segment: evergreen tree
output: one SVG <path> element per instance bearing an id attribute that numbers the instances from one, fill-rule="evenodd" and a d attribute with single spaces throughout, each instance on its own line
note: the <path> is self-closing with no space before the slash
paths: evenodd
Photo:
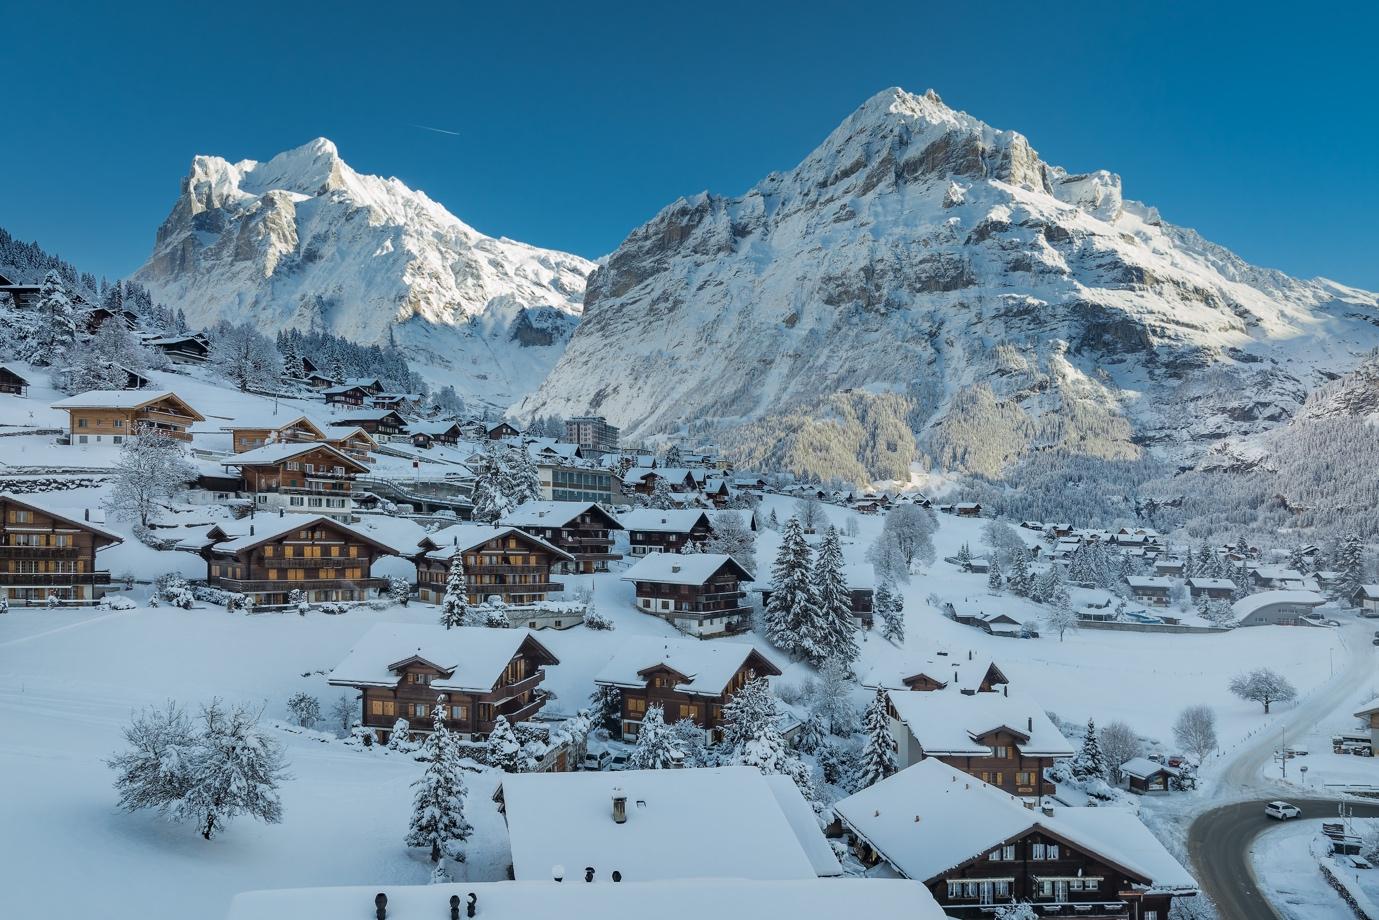
<path id="1" fill-rule="evenodd" d="M 850 667 L 857 658 L 859 651 L 855 638 L 851 594 L 847 583 L 840 535 L 835 527 L 829 526 L 820 545 L 813 570 L 813 583 L 817 604 L 818 622 L 810 631 L 816 631 L 818 636 L 817 644 L 823 657 L 810 662 L 817 667 L 825 660 L 836 660 Z"/>
<path id="2" fill-rule="evenodd" d="M 1015 552 L 1010 561 L 1011 569 L 1006 581 L 1007 586 L 1012 593 L 1022 597 L 1028 597 L 1033 591 L 1033 582 L 1028 570 L 1026 558 L 1024 552 Z"/>
<path id="3" fill-rule="evenodd" d="M 1293 548 L 1289 556 L 1289 567 L 1305 575 L 1310 573 L 1310 565 L 1308 557 L 1304 552 L 1304 546 L 1298 545 Z"/>
<path id="4" fill-rule="evenodd" d="M 663 708 L 660 704 L 654 703 L 648 706 L 638 731 L 635 746 L 628 759 L 628 769 L 666 769 L 675 767 L 682 756 L 675 743 L 674 733 L 664 722 Z"/>
<path id="5" fill-rule="evenodd" d="M 622 698 L 620 689 L 614 686 L 604 685 L 596 685 L 590 696 L 590 701 L 593 706 L 592 716 L 595 724 L 610 732 L 619 733 L 622 710 Z"/>
<path id="6" fill-rule="evenodd" d="M 773 530 L 779 530 L 780 526 L 779 520 L 775 508 L 772 508 L 767 519 L 767 526 Z"/>
<path id="7" fill-rule="evenodd" d="M 1081 779 L 1107 779 L 1109 773 L 1106 761 L 1101 749 L 1098 735 L 1093 719 L 1089 717 L 1081 747 L 1073 759 L 1072 766 L 1073 775 Z"/>
<path id="8" fill-rule="evenodd" d="M 895 773 L 897 769 L 897 745 L 889 727 L 889 698 L 885 688 L 878 688 L 863 717 L 863 728 L 866 738 L 857 775 L 855 788 L 860 791 Z"/>
<path id="9" fill-rule="evenodd" d="M 64 363 L 69 350 L 76 343 L 79 325 L 77 311 L 64 280 L 56 270 L 50 270 L 43 280 L 35 307 L 34 324 L 27 334 L 30 345 L 29 352 L 23 357 L 36 366 L 59 366 Z"/>
<path id="10" fill-rule="evenodd" d="M 817 711 L 810 711 L 803 722 L 793 741 L 795 749 L 804 753 L 814 753 L 822 749 L 827 743 L 827 734 L 823 719 Z"/>
<path id="11" fill-rule="evenodd" d="M 1364 585 L 1364 571 L 1363 546 L 1359 537 L 1353 534 L 1346 537 L 1341 543 L 1334 564 L 1338 577 L 1335 583 L 1334 590 L 1336 597 L 1348 605 Z"/>
<path id="12" fill-rule="evenodd" d="M 993 593 L 998 592 L 1002 589 L 1004 582 L 999 564 L 993 555 L 989 562 L 988 579 L 988 590 Z"/>
<path id="13" fill-rule="evenodd" d="M 1070 600 L 1070 596 L 1060 577 L 1057 565 L 1050 565 L 1049 569 L 1035 580 L 1035 594 L 1040 602 L 1056 606 L 1066 606 Z"/>
<path id="14" fill-rule="evenodd" d="M 454 741 L 444 722 L 444 704 L 439 702 L 434 706 L 432 731 L 421 748 L 427 768 L 414 783 L 413 811 L 406 840 L 407 846 L 428 848 L 431 861 L 439 864 L 443 856 L 459 861 L 465 860 L 460 845 L 471 836 L 473 829 L 465 817 L 465 799 L 467 791 L 458 762 L 460 758 Z"/>
<path id="15" fill-rule="evenodd" d="M 876 591 L 873 604 L 875 618 L 879 620 L 882 637 L 898 646 L 904 644 L 905 632 L 903 606 L 903 598 L 890 583 L 883 581 Z"/>
<path id="16" fill-rule="evenodd" d="M 468 461 L 476 476 L 472 492 L 473 520 L 485 523 L 495 523 L 514 506 L 509 490 L 513 487 L 514 477 L 508 468 L 512 452 L 502 445 L 490 441 Z"/>
<path id="17" fill-rule="evenodd" d="M 961 546 L 955 558 L 955 560 L 959 568 L 965 571 L 969 568 L 973 557 L 968 543 L 965 541 Z"/>
<path id="18" fill-rule="evenodd" d="M 489 747 L 489 765 L 508 773 L 517 773 L 526 772 L 527 759 L 516 735 L 505 716 L 499 715 L 495 721 L 494 727 L 487 739 Z"/>
<path id="19" fill-rule="evenodd" d="M 819 638 L 817 627 L 821 620 L 811 572 L 812 565 L 811 550 L 804 538 L 803 529 L 797 518 L 791 517 L 783 527 L 781 545 L 772 571 L 773 591 L 766 607 L 766 631 L 768 640 L 792 656 L 820 662 L 825 656 L 818 642 Z"/>
<path id="20" fill-rule="evenodd" d="M 468 591 L 463 562 L 463 552 L 456 546 L 447 578 L 446 588 L 441 605 L 440 623 L 448 629 L 469 624 L 472 614 L 468 599 Z"/>
<path id="21" fill-rule="evenodd" d="M 724 706 L 724 740 L 729 749 L 732 762 L 755 767 L 765 775 L 789 775 L 808 801 L 817 800 L 817 793 L 807 767 L 789 747 L 780 732 L 778 724 L 779 712 L 765 677 L 748 681 Z"/>

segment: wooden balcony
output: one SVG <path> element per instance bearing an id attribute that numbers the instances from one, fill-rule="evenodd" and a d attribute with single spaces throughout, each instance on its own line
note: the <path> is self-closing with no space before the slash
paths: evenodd
<path id="1" fill-rule="evenodd" d="M 0 586 L 9 587 L 58 587 L 108 585 L 112 582 L 109 571 L 98 571 L 83 573 L 34 573 L 0 572 Z"/>
<path id="2" fill-rule="evenodd" d="M 528 691 L 536 689 L 544 679 L 545 674 L 544 669 L 538 668 L 535 672 L 515 683 L 499 687 L 493 694 L 495 698 L 490 702 L 500 706 Z"/>
<path id="3" fill-rule="evenodd" d="M 66 547 L 3 545 L 0 549 L 0 558 L 63 559 L 74 559 L 80 555 L 80 548 L 73 546 Z"/>
<path id="4" fill-rule="evenodd" d="M 368 577 L 356 579 L 330 578 L 325 579 L 277 580 L 255 580 L 224 578 L 213 578 L 210 584 L 224 590 L 239 593 L 290 592 L 296 588 L 305 591 L 331 589 L 344 590 L 364 590 L 387 587 L 388 579 Z"/>

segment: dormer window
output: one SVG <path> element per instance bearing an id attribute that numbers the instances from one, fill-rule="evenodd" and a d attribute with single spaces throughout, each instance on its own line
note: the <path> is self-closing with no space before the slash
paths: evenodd
<path id="1" fill-rule="evenodd" d="M 408 682 L 420 685 L 430 685 L 433 676 L 428 674 L 416 672 L 408 672 Z"/>

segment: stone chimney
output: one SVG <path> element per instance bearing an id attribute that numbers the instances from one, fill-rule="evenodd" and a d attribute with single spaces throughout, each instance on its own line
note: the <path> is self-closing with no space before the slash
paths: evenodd
<path id="1" fill-rule="evenodd" d="M 626 808 L 627 798 L 620 787 L 615 787 L 613 791 L 612 802 L 612 812 L 613 820 L 618 824 L 626 823 L 627 817 L 627 810 Z"/>

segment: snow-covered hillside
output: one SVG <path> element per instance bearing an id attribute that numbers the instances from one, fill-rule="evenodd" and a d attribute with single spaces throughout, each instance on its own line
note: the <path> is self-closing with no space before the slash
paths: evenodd
<path id="1" fill-rule="evenodd" d="M 333 142 L 321 138 L 265 161 L 230 162 L 215 156 L 196 156 L 147 263 L 134 275 L 161 301 L 182 307 L 193 325 L 210 325 L 221 319 L 253 322 L 263 331 L 320 329 L 364 343 L 386 343 L 392 336 L 418 365 L 460 390 L 503 404 L 533 389 L 560 353 L 578 321 L 586 276 L 594 265 L 581 257 L 480 234 L 423 194 L 395 179 L 359 174 L 343 161 Z"/>
<path id="2" fill-rule="evenodd" d="M 1104 171 L 1075 175 L 1044 163 L 1021 134 L 995 129 L 927 94 L 888 89 L 863 104 L 793 171 L 769 175 L 740 198 L 703 194 L 676 201 L 631 235 L 590 278 L 583 322 L 549 379 L 519 407 L 524 415 L 600 412 L 635 439 L 687 428 L 712 431 L 741 461 L 823 475 L 905 477 L 914 459 L 993 474 L 1030 450 L 1056 448 L 1107 458 L 1135 457 L 1149 444 L 1175 456 L 1195 454 L 1223 437 L 1249 434 L 1289 419 L 1312 388 L 1352 365 L 1379 340 L 1377 296 L 1323 280 L 1303 281 L 1250 265 L 1194 232 L 1166 223 L 1155 209 L 1123 198 L 1120 176 Z"/>

